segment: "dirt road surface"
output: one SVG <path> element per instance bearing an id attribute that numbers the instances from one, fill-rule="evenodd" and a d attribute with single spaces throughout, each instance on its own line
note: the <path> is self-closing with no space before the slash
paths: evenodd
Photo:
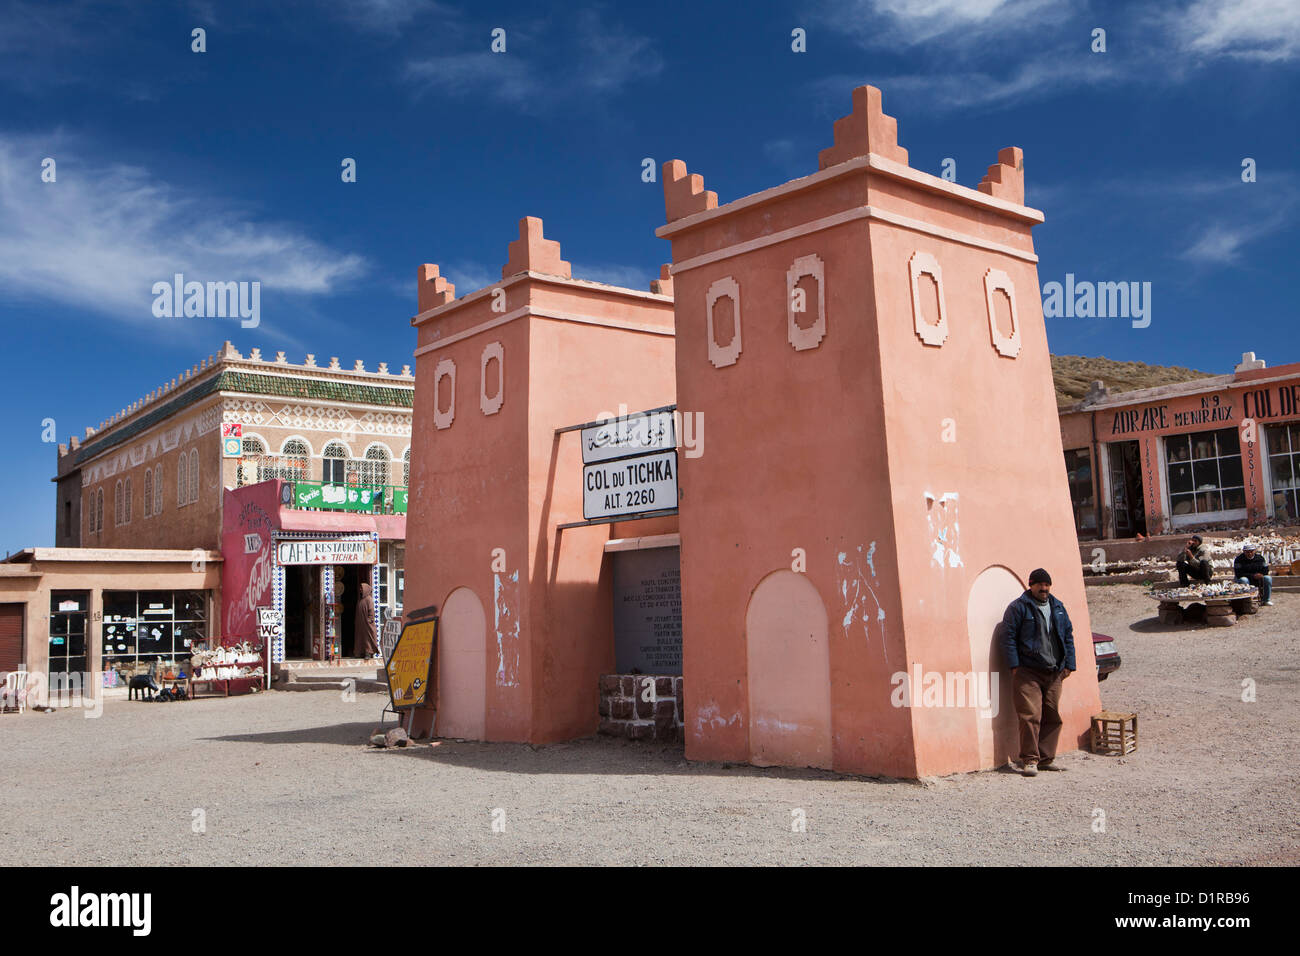
<path id="1" fill-rule="evenodd" d="M 437 746 L 378 752 L 363 746 L 386 698 L 362 693 L 349 703 L 338 692 L 285 693 L 162 704 L 109 700 L 99 720 L 75 710 L 1 717 L 0 833 L 12 864 L 196 864 L 821 864 L 1044 865 L 1300 864 L 1300 594 L 1277 594 L 1276 605 L 1230 629 L 1167 629 L 1153 621 L 1155 606 L 1137 586 L 1117 585 L 1089 590 L 1094 628 L 1116 637 L 1124 666 L 1100 686 L 1105 707 L 1140 714 L 1140 750 L 1124 759 L 1069 752 L 1060 761 L 1070 772 L 1028 778 L 1000 771 L 964 774 L 921 783 L 848 777 L 833 773 L 685 762 L 681 749 L 598 738 L 545 747 L 446 741 Z M 1256 701 L 1243 702 L 1243 681 L 1253 681 Z"/>

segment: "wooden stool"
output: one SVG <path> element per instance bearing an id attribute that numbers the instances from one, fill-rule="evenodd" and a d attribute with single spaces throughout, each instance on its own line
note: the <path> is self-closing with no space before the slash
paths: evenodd
<path id="1" fill-rule="evenodd" d="M 1091 719 L 1091 742 L 1093 754 L 1119 756 L 1135 752 L 1137 745 L 1137 714 L 1104 711 Z"/>

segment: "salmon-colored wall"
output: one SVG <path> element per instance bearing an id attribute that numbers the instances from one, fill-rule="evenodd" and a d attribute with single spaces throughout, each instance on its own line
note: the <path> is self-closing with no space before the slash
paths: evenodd
<path id="1" fill-rule="evenodd" d="M 469 588 L 482 602 L 486 620 L 486 740 L 545 742 L 593 733 L 598 722 L 597 678 L 613 666 L 611 583 L 602 550 L 611 528 L 602 526 L 556 531 L 558 524 L 583 520 L 580 449 L 576 432 L 557 436 L 554 429 L 595 419 L 602 412 L 636 411 L 673 402 L 672 335 L 567 320 L 568 316 L 672 330 L 671 299 L 571 281 L 556 244 L 542 237 L 540 220 L 524 219 L 501 283 L 459 299 L 434 266 L 421 267 L 411 476 L 406 563 L 407 608 L 443 604 L 456 588 Z M 485 346 L 500 342 L 504 401 L 493 415 L 481 409 L 480 368 Z M 439 364 L 449 358 L 456 366 L 456 413 L 449 427 L 438 429 L 434 417 L 434 377 Z M 432 726 L 429 710 L 416 716 L 417 733 Z M 458 692 L 438 681 L 436 696 Z M 422 353 L 418 349 L 445 341 L 450 344 Z"/>
<path id="2" fill-rule="evenodd" d="M 754 760 L 746 673 L 747 641 L 772 640 L 759 625 L 747 637 L 745 619 L 753 589 L 773 570 L 803 571 L 829 612 L 832 765 L 839 770 L 911 777 L 978 769 L 982 764 L 978 711 L 968 707 L 895 706 L 893 676 L 918 664 L 925 671 L 969 673 L 979 636 L 967 634 L 971 586 L 988 566 L 1049 567 L 1076 626 L 1078 672 L 1066 686 L 1064 747 L 1072 747 L 1099 703 L 1042 316 L 1029 227 L 1040 215 L 1024 208 L 1019 150 L 1003 150 L 977 194 L 908 169 L 876 90 L 854 92 L 854 113 L 835 124 L 835 148 L 823 152 L 823 173 L 722 207 L 679 160 L 664 165 L 664 187 L 669 223 L 658 232 L 672 241 L 678 332 L 678 392 L 683 412 L 703 410 L 708 425 L 705 455 L 682 463 L 681 525 L 687 757 Z M 811 343 L 787 329 L 787 273 L 796 259 L 816 255 L 825 278 L 825 337 Z M 706 297 L 711 284 L 729 278 L 739 284 L 743 348 L 733 365 L 709 361 Z M 915 327 L 910 262 L 921 251 L 940 264 L 948 337 L 939 346 L 923 344 Z M 1005 358 L 993 347 L 984 282 L 989 269 L 1004 271 L 1014 288 L 1020 331 L 1019 355 Z M 814 739 L 817 727 L 791 727 L 792 738 Z M 793 566 L 795 548 L 806 554 L 806 569 Z M 817 285 L 802 285 L 814 310 Z"/>
<path id="3" fill-rule="evenodd" d="M 854 223 L 675 274 L 678 404 L 684 414 L 704 414 L 705 454 L 681 460 L 680 503 L 684 680 L 687 691 L 686 752 L 690 759 L 749 760 L 746 613 L 751 593 L 770 572 L 793 568 L 796 548 L 806 553 L 806 574 L 821 596 L 832 622 L 830 653 L 834 766 L 884 766 L 902 774 L 910 766 L 910 728 L 904 711 L 864 712 L 860 703 L 864 682 L 879 681 L 881 687 L 905 656 L 900 634 L 891 626 L 900 614 L 892 568 L 877 566 L 877 578 L 866 559 L 873 544 L 882 555 L 894 548 L 883 432 L 880 367 L 875 340 L 871 256 L 864 224 Z M 818 348 L 796 353 L 787 340 L 786 272 L 794 258 L 815 253 L 825 261 L 827 337 Z M 705 306 L 709 285 L 728 275 L 740 285 L 742 352 L 734 365 L 715 369 L 708 352 Z M 787 202 L 744 217 L 752 234 L 775 232 L 813 217 L 801 202 Z M 740 222 L 725 221 L 700 228 L 718 248 L 750 237 Z M 868 620 L 856 619 L 846 634 L 841 583 L 872 608 Z M 840 188 L 824 191 L 809 202 L 851 201 L 862 193 Z M 696 234 L 689 235 L 696 255 L 710 247 Z M 832 205 L 820 205 L 819 216 L 839 211 Z M 674 264 L 684 258 L 673 239 Z"/>
<path id="4" fill-rule="evenodd" d="M 558 525 L 584 520 L 581 480 L 583 469 L 578 431 L 555 435 L 553 430 L 619 413 L 621 404 L 628 413 L 671 404 L 675 400 L 673 336 L 533 319 L 530 353 L 530 512 L 532 681 L 545 692 L 534 697 L 534 736 L 541 741 L 561 740 L 594 733 L 598 724 L 598 677 L 614 670 L 612 572 L 603 550 L 612 533 L 608 524 L 557 531 Z M 587 297 L 571 308 L 604 313 L 613 305 L 624 318 L 672 330 L 671 302 L 656 302 L 643 305 L 592 302 Z M 630 536 L 655 533 L 638 527 L 648 522 L 630 522 Z"/>
<path id="5" fill-rule="evenodd" d="M 1023 581 L 1034 568 L 1045 567 L 1053 577 L 1055 595 L 1064 602 L 1075 628 L 1077 673 L 1066 683 L 1062 698 L 1063 746 L 1073 747 L 1099 706 L 1088 615 L 1055 406 L 1055 395 L 1035 264 L 1019 258 L 882 223 L 871 224 L 878 313 L 893 319 L 880 322 L 893 514 L 899 541 L 897 564 L 909 660 L 920 662 L 922 672 L 963 672 L 971 667 L 967 630 L 968 602 L 973 583 L 984 569 L 998 564 L 1013 569 Z M 968 708 L 913 707 L 912 716 L 917 742 L 916 775 L 927 776 L 972 769 L 981 765 L 975 724 Z M 924 345 L 915 332 L 908 262 L 918 250 L 931 253 L 940 266 L 949 329 L 942 346 Z M 1013 286 L 1021 347 L 1013 358 L 999 353 L 992 343 L 984 277 L 991 268 L 1008 274 Z M 1028 225 L 994 227 L 986 223 L 980 235 L 1004 245 L 1031 249 Z M 934 558 L 936 533 L 946 527 L 953 535 L 941 563 Z M 889 199 L 872 200 L 893 211 Z"/>

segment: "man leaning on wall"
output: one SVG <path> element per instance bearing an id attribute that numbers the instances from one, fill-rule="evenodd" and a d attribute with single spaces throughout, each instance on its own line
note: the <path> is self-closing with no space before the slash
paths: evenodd
<path id="1" fill-rule="evenodd" d="M 1008 606 L 1003 618 L 1002 639 L 1005 659 L 1012 672 L 1013 697 L 1019 724 L 1022 772 L 1026 776 L 1034 776 L 1040 771 L 1063 771 L 1055 762 L 1057 745 L 1063 722 L 1059 712 L 1059 702 L 1063 681 L 1076 667 L 1072 625 L 1063 603 L 1051 595 L 1051 577 L 1045 569 L 1040 568 L 1030 572 L 1028 589 Z"/>

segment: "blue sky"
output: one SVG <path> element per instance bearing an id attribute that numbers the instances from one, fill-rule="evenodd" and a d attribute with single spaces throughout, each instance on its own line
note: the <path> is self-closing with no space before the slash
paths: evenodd
<path id="1" fill-rule="evenodd" d="M 1048 319 L 1052 351 L 1228 371 L 1246 349 L 1274 364 L 1300 360 L 1296 327 L 1300 6 L 1290 0 L 1109 4 L 1031 0 L 832 0 L 803 3 L 512 4 L 385 0 L 291 0 L 274 4 L 0 1 L 0 314 L 7 345 L 0 357 L 6 395 L 3 550 L 53 544 L 55 446 L 41 441 L 43 419 L 52 418 L 63 443 L 231 341 L 240 348 L 396 366 L 411 362 L 415 267 L 435 261 L 463 294 L 497 278 L 521 216 L 538 215 L 581 277 L 645 288 L 669 250 L 652 232 L 664 219 L 661 185 L 641 182 L 641 160 L 682 158 L 724 202 L 811 172 L 859 83 L 879 85 L 913 167 L 938 174 L 951 157 L 959 184 L 976 186 L 1001 146 L 1024 147 L 1028 202 L 1048 217 L 1035 231 L 1041 280 L 1150 281 L 1152 324 L 1139 330 L 1126 319 Z M 261 326 L 248 330 L 229 318 L 154 318 L 152 284 L 178 272 L 195 279 L 261 281 Z M 343 158 L 357 160 L 357 182 L 341 182 Z M 43 158 L 56 159 L 57 181 L 41 182 Z M 191 51 L 193 28 L 206 29 L 206 53 Z M 506 52 L 489 52 L 494 28 L 505 29 Z M 793 29 L 806 30 L 806 53 L 791 51 Z M 1255 159 L 1256 182 L 1242 183 L 1242 161 Z M 1105 53 L 1091 52 L 1095 28 L 1105 29 Z"/>

